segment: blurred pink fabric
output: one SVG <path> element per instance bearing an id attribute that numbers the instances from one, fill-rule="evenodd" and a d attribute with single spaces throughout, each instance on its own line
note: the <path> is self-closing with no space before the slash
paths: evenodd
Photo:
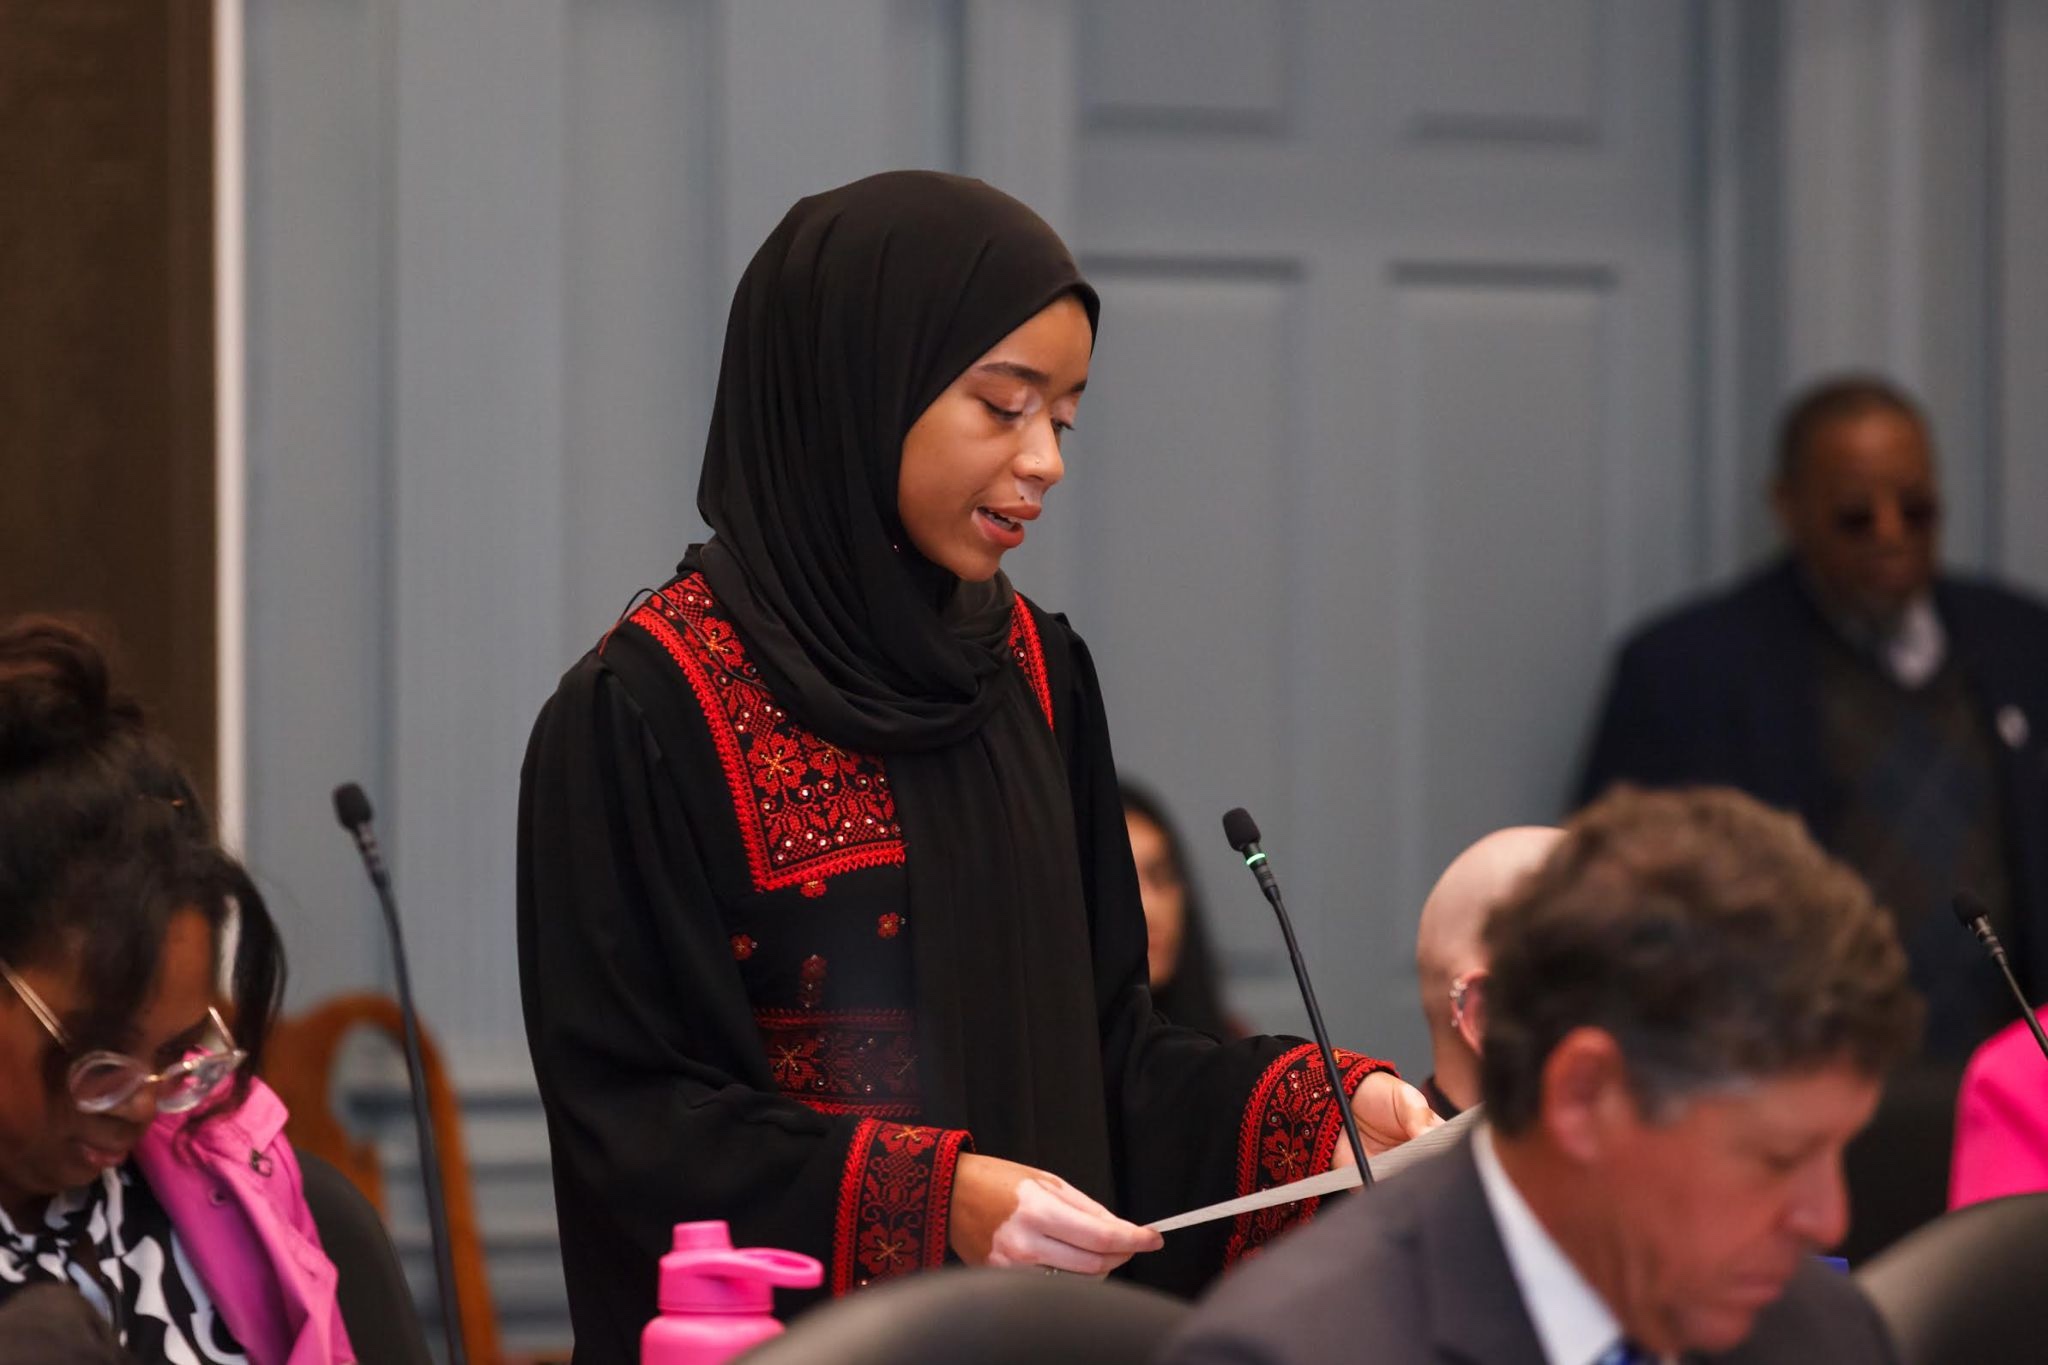
<path id="1" fill-rule="evenodd" d="M 325 1254 L 304 1197 L 301 1170 L 283 1131 L 288 1110 L 265 1084 L 256 1080 L 239 1108 L 187 1134 L 186 1127 L 201 1111 L 159 1114 L 136 1148 L 135 1160 L 170 1220 L 222 1319 L 255 1365 L 332 1365 L 356 1360 L 339 1314 L 337 1270 Z"/>
<path id="2" fill-rule="evenodd" d="M 1966 1068 L 1957 1099 L 1956 1134 L 1951 1170 L 1949 1208 L 2008 1195 L 2048 1190 L 2048 1057 L 2043 1056 L 2024 1020 L 2020 1019 L 1977 1048 Z M 2048 1005 L 2036 1013 L 2048 1027 Z"/>

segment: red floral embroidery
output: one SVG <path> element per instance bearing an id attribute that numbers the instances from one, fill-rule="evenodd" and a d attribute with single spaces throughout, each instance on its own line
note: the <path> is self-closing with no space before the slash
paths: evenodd
<path id="1" fill-rule="evenodd" d="M 751 936 L 744 934 L 734 934 L 731 939 L 732 952 L 735 959 L 744 961 L 750 958 L 757 946 L 757 942 Z"/>
<path id="2" fill-rule="evenodd" d="M 754 1017 L 777 1089 L 821 1112 L 854 1114 L 875 1118 L 910 1119 L 920 1114 L 921 1106 L 913 1016 L 908 1010 L 837 1011 L 759 1010 Z"/>
<path id="3" fill-rule="evenodd" d="M 918 1238 L 903 1228 L 888 1221 L 878 1221 L 861 1230 L 858 1262 L 868 1273 L 859 1283 L 866 1283 L 868 1279 L 895 1276 L 915 1268 L 920 1246 Z"/>
<path id="4" fill-rule="evenodd" d="M 890 912 L 879 916 L 877 930 L 878 936 L 884 939 L 894 939 L 900 933 L 905 921 L 901 914 Z"/>
<path id="5" fill-rule="evenodd" d="M 629 620 L 658 642 L 684 672 L 704 714 L 726 776 L 756 889 L 763 892 L 795 887 L 808 897 L 824 896 L 830 875 L 905 862 L 902 834 L 884 762 L 877 756 L 851 753 L 799 727 L 769 693 L 729 621 L 717 614 L 717 605 L 702 574 L 692 572 L 648 599 Z M 1019 595 L 1013 604 L 1009 646 L 1050 726 L 1054 712 L 1042 642 L 1028 603 Z"/>
<path id="6" fill-rule="evenodd" d="M 730 669 L 741 665 L 743 658 L 736 637 L 729 623 L 715 618 L 706 618 L 700 624 L 702 647 L 705 652 Z"/>
<path id="7" fill-rule="evenodd" d="M 778 1087 L 786 1093 L 804 1094 L 824 1084 L 818 1062 L 822 1043 L 816 1036 L 799 1036 L 770 1043 L 767 1048 L 771 1072 Z"/>
<path id="8" fill-rule="evenodd" d="M 895 1126 L 881 1129 L 879 1139 L 889 1153 L 916 1156 L 935 1145 L 939 1139 L 940 1130 L 916 1126 Z"/>
<path id="9" fill-rule="evenodd" d="M 773 790 L 787 790 L 801 787 L 812 768 L 807 756 L 800 751 L 794 737 L 772 734 L 759 738 L 751 754 L 753 772 L 759 786 Z"/>
<path id="10" fill-rule="evenodd" d="M 1338 1142 L 1343 1140 L 1342 1111 L 1335 1105 L 1317 1047 L 1304 1043 L 1282 1054 L 1262 1074 L 1247 1105 L 1240 1136 L 1237 1193 L 1240 1197 L 1328 1170 Z M 1312 1218 L 1321 1200 L 1309 1199 L 1237 1216 L 1225 1253 L 1226 1266 L 1252 1255 L 1285 1230 Z M 1388 1064 L 1340 1049 L 1336 1050 L 1347 1098 L 1375 1070 L 1391 1069 Z"/>
<path id="11" fill-rule="evenodd" d="M 957 1160 L 968 1139 L 966 1132 L 888 1124 L 870 1118 L 859 1121 L 850 1144 L 836 1217 L 830 1286 L 836 1295 L 917 1269 L 938 1267 L 945 1256 L 952 1179 Z"/>
<path id="12" fill-rule="evenodd" d="M 827 959 L 813 953 L 802 962 L 800 970 L 799 1003 L 807 1010 L 815 1009 L 821 1000 L 828 969 Z"/>
<path id="13" fill-rule="evenodd" d="M 651 598 L 631 616 L 632 624 L 654 638 L 684 672 L 699 702 L 724 769 L 757 891 L 801 887 L 807 896 L 823 895 L 827 877 L 859 869 L 904 863 L 902 835 L 884 764 L 878 757 L 850 753 L 802 729 L 774 702 L 728 621 L 722 618 L 702 574 L 689 574 Z"/>
<path id="14" fill-rule="evenodd" d="M 1044 714 L 1049 728 L 1054 725 L 1054 713 L 1045 658 L 1040 638 L 1028 604 L 1020 594 L 1013 599 L 1013 616 L 1009 641 L 1013 659 L 1023 672 Z"/>

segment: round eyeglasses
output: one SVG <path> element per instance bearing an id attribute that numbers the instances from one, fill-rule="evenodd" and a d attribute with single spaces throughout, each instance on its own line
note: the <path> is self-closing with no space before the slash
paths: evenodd
<path id="1" fill-rule="evenodd" d="M 77 1109 L 88 1114 L 108 1113 L 124 1107 L 145 1087 L 154 1086 L 157 1110 L 176 1114 L 194 1108 L 231 1076 L 246 1058 L 216 1009 L 208 1007 L 209 1036 L 181 1060 L 158 1072 L 138 1059 L 110 1050 L 96 1050 L 75 1058 L 67 1072 L 67 1087 Z M 68 1054 L 74 1046 L 55 1014 L 12 968 L 0 961 L 0 974 L 54 1040 Z"/>

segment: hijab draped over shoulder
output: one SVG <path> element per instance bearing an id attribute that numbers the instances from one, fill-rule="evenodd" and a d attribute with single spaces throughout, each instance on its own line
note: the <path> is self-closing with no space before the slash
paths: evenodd
<path id="1" fill-rule="evenodd" d="M 1058 742 L 1006 650 L 1014 598 L 1006 578 L 966 584 L 920 555 L 903 530 L 896 497 L 902 442 L 920 414 L 973 362 L 1052 302 L 1072 294 L 1096 324 L 1099 303 L 1060 238 L 1027 207 L 979 181 L 935 173 L 894 171 L 799 201 L 765 242 L 741 278 L 731 313 L 697 503 L 715 538 L 693 553 L 777 699 L 797 720 L 833 744 L 886 757 L 904 836 L 926 1122 L 971 1130 L 981 1151 L 1049 1168 L 1102 1199 L 1113 1194 L 1088 918 L 1068 778 Z"/>

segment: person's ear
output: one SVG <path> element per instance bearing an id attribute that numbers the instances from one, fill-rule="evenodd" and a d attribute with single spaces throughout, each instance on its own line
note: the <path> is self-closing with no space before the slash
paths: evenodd
<path id="1" fill-rule="evenodd" d="M 1466 974 L 1460 1005 L 1456 1013 L 1454 1023 L 1459 1035 L 1475 1055 L 1481 1051 L 1485 1027 L 1487 970 L 1482 968 Z"/>
<path id="2" fill-rule="evenodd" d="M 1596 1165 L 1623 1130 L 1640 1122 L 1619 1042 L 1603 1029 L 1582 1026 L 1564 1035 L 1543 1062 L 1539 1121 L 1559 1150 L 1581 1165 Z"/>

